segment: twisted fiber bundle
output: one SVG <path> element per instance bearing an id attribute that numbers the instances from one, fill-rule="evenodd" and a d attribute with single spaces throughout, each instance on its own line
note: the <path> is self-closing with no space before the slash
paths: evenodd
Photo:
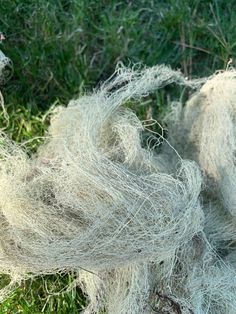
<path id="1" fill-rule="evenodd" d="M 185 108 L 179 108 L 175 114 L 173 127 L 170 141 L 176 146 L 178 146 L 178 150 L 183 157 L 192 159 L 198 162 L 205 174 L 208 181 L 209 190 L 214 190 L 214 196 L 218 195 L 224 206 L 233 216 L 236 216 L 236 169 L 235 165 L 236 133 L 235 123 L 236 113 L 236 71 L 230 70 L 213 76 L 188 102 Z"/>
<path id="2" fill-rule="evenodd" d="M 236 233 L 236 196 L 235 139 L 236 87 L 236 71 L 232 69 L 228 71 L 219 73 L 211 77 L 193 97 L 187 102 L 186 107 L 179 103 L 173 105 L 172 113 L 166 118 L 170 126 L 169 135 L 169 140 L 172 145 L 177 148 L 180 155 L 184 158 L 195 160 L 199 165 L 204 175 L 204 188 L 202 193 L 203 207 L 205 218 L 204 233 L 208 242 L 212 247 L 215 253 L 224 260 L 224 265 L 235 271 L 236 263 L 236 251 L 235 247 Z M 176 156 L 170 152 L 170 148 L 166 146 L 162 149 L 167 156 L 172 155 L 172 168 L 176 161 Z M 232 309 L 226 308 L 225 313 L 235 313 L 235 309 L 232 305 L 232 300 L 227 303 L 231 303 Z M 212 278 L 206 273 L 203 278 L 208 278 L 210 286 Z M 219 308 L 215 308 L 215 313 L 219 312 Z M 205 313 L 206 309 L 202 309 L 200 313 Z M 235 281 L 235 274 L 232 273 L 232 277 Z M 221 276 L 225 276 L 225 270 Z M 233 292 L 236 287 L 232 287 Z M 230 280 L 227 279 L 227 285 Z"/>
<path id="3" fill-rule="evenodd" d="M 78 275 L 76 282 L 88 297 L 89 303 L 84 313 L 98 313 L 104 309 L 109 313 L 232 313 L 236 307 L 236 284 L 234 268 L 230 256 L 223 261 L 216 250 L 233 239 L 230 231 L 222 240 L 210 223 L 212 217 L 221 221 L 214 202 L 205 202 L 203 210 L 199 198 L 201 190 L 202 178 L 197 164 L 180 158 L 175 150 L 169 146 L 169 153 L 156 154 L 154 150 L 143 148 L 141 144 L 143 125 L 132 111 L 121 107 L 126 101 L 142 98 L 157 89 L 174 82 L 183 86 L 198 87 L 203 81 L 186 81 L 181 74 L 163 66 L 157 66 L 149 69 L 135 70 L 119 67 L 114 76 L 92 94 L 70 102 L 67 108 L 59 108 L 52 119 L 48 138 L 35 156 L 29 158 L 22 148 L 11 142 L 2 133 L 0 149 L 0 216 L 0 271 L 10 275 L 13 281 L 1 292 L 1 299 L 5 298 L 22 279 L 64 271 L 77 271 Z M 205 203 L 215 211 L 213 216 Z M 233 222 L 227 217 L 230 227 Z"/>

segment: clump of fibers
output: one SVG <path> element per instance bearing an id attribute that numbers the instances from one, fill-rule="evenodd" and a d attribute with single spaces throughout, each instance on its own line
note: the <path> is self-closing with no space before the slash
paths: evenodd
<path id="1" fill-rule="evenodd" d="M 198 161 L 207 178 L 207 189 L 213 191 L 214 196 L 218 195 L 224 206 L 233 216 L 236 216 L 236 170 L 235 161 L 236 139 L 236 126 L 235 122 L 236 114 L 236 70 L 232 70 L 217 74 L 210 78 L 194 96 L 189 100 L 184 108 L 176 107 L 174 121 L 170 140 L 178 150 L 182 157 Z"/>
<path id="2" fill-rule="evenodd" d="M 208 79 L 208 81 L 190 99 L 184 107 L 181 103 L 174 103 L 172 112 L 166 119 L 170 126 L 168 137 L 169 142 L 176 148 L 182 157 L 196 161 L 202 170 L 204 180 L 203 189 L 201 196 L 205 218 L 204 231 L 205 238 L 212 251 L 216 256 L 215 263 L 217 267 L 215 270 L 215 275 L 211 274 L 209 266 L 205 269 L 203 280 L 209 284 L 212 299 L 215 304 L 213 313 L 235 313 L 235 307 L 233 300 L 235 291 L 236 239 L 236 217 L 235 194 L 236 190 L 235 179 L 235 121 L 236 87 L 236 71 L 233 69 L 228 71 L 218 73 Z M 229 298 L 225 305 L 225 311 L 216 300 L 211 284 L 215 281 L 219 287 L 224 283 L 219 279 L 224 277 L 228 273 L 232 278 L 224 279 L 233 294 L 228 294 Z M 167 144 L 163 149 L 163 153 L 170 158 L 172 170 L 178 159 Z M 206 307 L 203 302 L 204 307 L 199 307 L 199 312 L 203 314 Z M 220 294 L 217 299 L 222 300 L 226 295 Z M 196 289 L 194 295 L 199 297 Z M 191 281 L 191 286 L 194 281 L 190 275 Z"/>
<path id="3" fill-rule="evenodd" d="M 52 119 L 47 139 L 34 156 L 29 157 L 22 147 L 8 140 L 5 135 L 1 133 L 0 158 L 0 271 L 11 276 L 12 280 L 8 287 L 0 291 L 2 301 L 21 280 L 44 274 L 51 274 L 61 271 L 77 271 L 77 278 L 75 284 L 79 285 L 87 296 L 89 303 L 84 313 L 98 313 L 105 311 L 110 314 L 169 313 L 177 314 L 232 313 L 236 307 L 236 291 L 235 272 L 231 257 L 223 259 L 216 250 L 222 247 L 221 241 L 235 241 L 230 232 L 225 232 L 223 240 L 210 223 L 210 217 L 218 217 L 218 208 L 206 198 L 206 193 L 200 196 L 202 188 L 202 175 L 196 162 L 182 159 L 177 151 L 168 143 L 169 151 L 157 154 L 156 149 L 145 148 L 141 145 L 144 126 L 134 113 L 123 106 L 127 101 L 141 99 L 153 91 L 171 83 L 198 88 L 204 81 L 187 81 L 180 73 L 162 65 L 142 70 L 128 69 L 120 66 L 112 77 L 91 94 L 70 102 L 67 108 L 58 108 Z M 229 226 L 228 215 L 223 215 Z M 207 209 L 212 206 L 212 213 Z"/>

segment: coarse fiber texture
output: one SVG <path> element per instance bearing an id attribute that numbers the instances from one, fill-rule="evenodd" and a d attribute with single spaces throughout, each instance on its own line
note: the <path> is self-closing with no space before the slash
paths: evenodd
<path id="1" fill-rule="evenodd" d="M 202 189 L 202 175 L 198 165 L 198 156 L 190 156 L 197 161 L 183 160 L 179 151 L 164 139 L 163 150 L 143 146 L 142 135 L 147 122 L 141 122 L 133 112 L 122 105 L 130 101 L 141 100 L 150 93 L 171 83 L 198 89 L 205 80 L 188 81 L 180 73 L 162 65 L 143 69 L 129 69 L 119 65 L 114 75 L 91 94 L 70 102 L 67 108 L 59 107 L 53 115 L 47 138 L 34 156 L 29 157 L 22 147 L 12 142 L 2 132 L 0 147 L 0 222 L 0 272 L 10 275 L 12 280 L 9 285 L 0 291 L 1 300 L 5 299 L 18 283 L 22 280 L 44 274 L 51 274 L 64 271 L 77 272 L 75 283 L 81 287 L 88 299 L 88 305 L 84 313 L 100 313 L 104 311 L 111 314 L 168 313 L 178 314 L 223 313 L 235 313 L 236 303 L 236 282 L 233 253 L 233 244 L 235 240 L 234 223 L 226 210 Z M 176 134 L 181 134 L 180 122 L 175 115 Z M 216 230 L 218 221 L 225 232 L 222 238 Z M 176 143 L 170 131 L 170 142 Z M 227 244 L 224 253 L 223 244 Z"/>
<path id="2" fill-rule="evenodd" d="M 236 216 L 236 167 L 235 162 L 236 140 L 236 70 L 230 70 L 213 76 L 190 100 L 184 108 L 179 108 L 178 113 L 174 119 L 175 121 L 172 133 L 172 144 L 177 147 L 180 154 L 185 158 L 196 160 L 206 175 L 208 182 L 208 190 L 214 190 L 214 197 L 217 195 L 224 206 L 233 216 Z"/>

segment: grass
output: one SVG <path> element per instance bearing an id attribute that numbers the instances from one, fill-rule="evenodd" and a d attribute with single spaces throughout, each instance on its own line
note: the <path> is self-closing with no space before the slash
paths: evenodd
<path id="1" fill-rule="evenodd" d="M 48 127 L 50 115 L 49 108 L 53 105 L 65 105 L 71 99 L 89 91 L 100 82 L 111 75 L 117 62 L 121 61 L 127 65 L 138 62 L 150 66 L 159 63 L 170 64 L 173 68 L 182 70 L 187 78 L 209 75 L 220 69 L 225 69 L 230 58 L 236 59 L 236 13 L 233 9 L 235 1 L 229 0 L 226 7 L 224 0 L 207 1 L 197 0 L 172 0 L 168 1 L 142 0 L 131 1 L 93 0 L 0 0 L 0 30 L 8 37 L 0 47 L 14 62 L 14 74 L 11 80 L 1 88 L 5 101 L 5 107 L 10 117 L 7 121 L 4 114 L 0 111 L 0 127 L 4 129 L 11 138 L 19 142 L 25 142 L 30 151 L 35 151 Z M 31 282 L 27 281 L 6 301 L 0 307 L 0 313 L 78 313 L 84 305 L 84 299 L 76 288 L 58 295 L 57 292 L 71 282 L 73 275 L 46 276 Z M 170 98 L 179 95 L 174 88 L 167 88 L 149 97 L 146 106 L 131 105 L 141 118 L 146 116 L 148 109 L 152 109 L 154 117 L 160 120 Z"/>
<path id="2" fill-rule="evenodd" d="M 72 285 L 75 278 L 74 274 L 56 274 L 58 275 L 40 277 L 36 280 L 33 281 L 29 280 L 23 283 L 20 288 L 15 291 L 11 297 L 2 304 L 0 308 L 0 314 L 16 314 L 20 313 L 27 314 L 50 313 L 65 314 L 69 313 L 73 314 L 77 313 L 83 309 L 86 303 L 84 298 L 79 288 L 73 286 L 68 290 L 68 286 Z M 2 282 L 7 279 L 2 278 Z"/>

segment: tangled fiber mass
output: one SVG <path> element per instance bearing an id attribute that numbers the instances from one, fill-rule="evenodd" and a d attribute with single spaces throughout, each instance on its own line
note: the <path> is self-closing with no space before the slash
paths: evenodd
<path id="1" fill-rule="evenodd" d="M 63 271 L 75 271 L 77 275 L 75 283 L 80 286 L 89 301 L 84 313 L 138 314 L 147 313 L 199 314 L 204 313 L 236 313 L 236 182 L 235 151 L 236 145 L 236 73 L 232 70 L 215 75 L 209 79 L 190 81 L 184 78 L 181 73 L 164 66 L 141 69 L 129 69 L 119 65 L 114 75 L 91 94 L 70 102 L 67 108 L 59 107 L 53 115 L 47 138 L 36 154 L 30 157 L 22 147 L 11 141 L 2 132 L 0 150 L 0 272 L 11 276 L 11 283 L 0 291 L 1 300 L 5 299 L 22 280 L 44 274 L 52 274 Z M 166 119 L 169 131 L 167 141 L 157 134 L 156 141 L 163 139 L 163 145 L 143 146 L 142 136 L 148 122 L 141 122 L 132 111 L 123 105 L 130 101 L 141 101 L 152 92 L 172 83 L 195 89 L 195 95 L 184 105 L 175 102 Z"/>

